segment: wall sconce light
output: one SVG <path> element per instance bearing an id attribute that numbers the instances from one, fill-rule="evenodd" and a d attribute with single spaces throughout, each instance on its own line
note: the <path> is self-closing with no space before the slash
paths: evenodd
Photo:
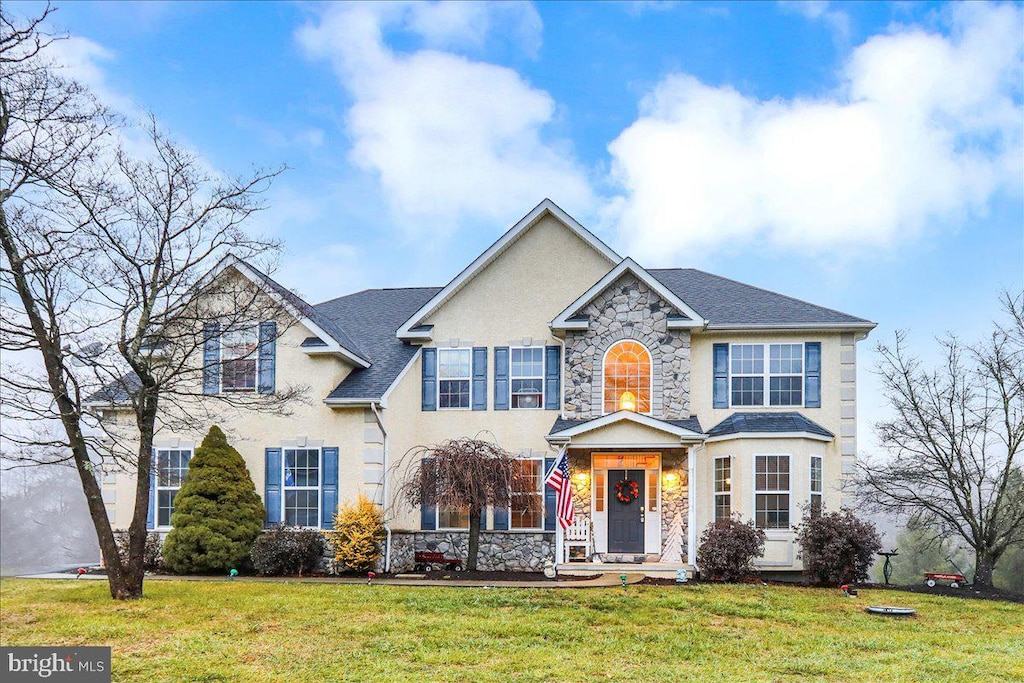
<path id="1" fill-rule="evenodd" d="M 636 412 L 636 395 L 630 391 L 625 391 L 620 395 L 619 404 L 619 410 L 626 410 Z"/>
<path id="2" fill-rule="evenodd" d="M 572 478 L 575 483 L 579 486 L 584 486 L 587 484 L 589 477 L 589 472 L 581 471 L 574 474 Z"/>

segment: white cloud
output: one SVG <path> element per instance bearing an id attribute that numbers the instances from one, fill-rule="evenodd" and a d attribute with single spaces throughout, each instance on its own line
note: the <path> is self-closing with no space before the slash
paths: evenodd
<path id="1" fill-rule="evenodd" d="M 850 28 L 850 17 L 846 12 L 835 8 L 835 3 L 831 3 L 827 0 L 779 0 L 779 4 L 784 10 L 793 12 L 802 16 L 811 21 L 822 21 L 835 33 L 836 37 L 844 41 L 849 38 Z"/>
<path id="2" fill-rule="evenodd" d="M 757 238 L 775 247 L 848 254 L 851 248 L 884 247 L 919 233 L 926 223 L 945 222 L 983 214 L 996 192 L 1019 190 L 1022 154 L 1021 80 L 1022 74 L 1022 9 L 1014 6 L 963 5 L 955 10 L 950 38 L 911 27 L 894 27 L 890 34 L 875 36 L 855 49 L 842 70 L 839 90 L 827 98 L 759 101 L 727 87 L 711 87 L 684 73 L 667 76 L 641 103 L 641 116 L 610 144 L 613 177 L 623 190 L 603 211 L 631 253 L 649 263 L 676 261 L 697 249 L 709 249 Z"/>
<path id="3" fill-rule="evenodd" d="M 593 199 L 583 170 L 574 159 L 566 141 L 547 139 L 545 128 L 558 116 L 556 105 L 548 93 L 532 87 L 515 70 L 430 48 L 404 53 L 393 50 L 383 39 L 384 30 L 404 27 L 434 45 L 468 44 L 509 26 L 520 41 L 524 30 L 539 38 L 539 19 L 531 6 L 498 4 L 472 5 L 333 5 L 314 23 L 301 28 L 297 38 L 312 57 L 330 59 L 339 78 L 354 100 L 345 122 L 352 142 L 349 159 L 358 167 L 377 175 L 398 222 L 411 232 L 424 229 L 450 230 L 465 219 L 508 221 L 547 195 L 569 207 L 587 207 Z M 526 17 L 520 21 L 509 21 L 509 12 Z"/>

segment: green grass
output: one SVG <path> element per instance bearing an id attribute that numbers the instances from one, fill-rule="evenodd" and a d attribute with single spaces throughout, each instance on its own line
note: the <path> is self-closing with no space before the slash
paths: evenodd
<path id="1" fill-rule="evenodd" d="M 115 681 L 601 681 L 990 681 L 1024 680 L 1024 605 L 865 590 L 859 599 L 843 599 L 836 590 L 770 586 L 631 586 L 627 588 L 577 590 L 424 588 L 328 584 L 152 581 L 146 584 L 146 598 L 132 603 L 112 603 L 102 581 L 3 580 L 0 584 L 0 641 L 5 645 L 112 645 Z M 917 608 L 917 618 L 897 620 L 865 615 L 865 604 L 895 604 Z"/>

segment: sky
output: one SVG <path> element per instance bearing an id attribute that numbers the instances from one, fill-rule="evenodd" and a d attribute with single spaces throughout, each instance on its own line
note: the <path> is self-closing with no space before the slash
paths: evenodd
<path id="1" fill-rule="evenodd" d="M 933 336 L 952 330 L 970 340 L 983 336 L 998 313 L 999 290 L 1024 288 L 1024 4 L 990 4 L 773 2 L 433 3 L 59 3 L 50 26 L 71 36 L 56 47 L 65 68 L 113 106 L 135 117 L 151 111 L 170 134 L 226 175 L 288 164 L 267 197 L 270 207 L 252 227 L 285 241 L 277 279 L 314 303 L 368 287 L 443 285 L 543 198 L 549 197 L 617 250 L 647 267 L 696 267 L 876 321 L 880 325 L 860 347 L 860 450 L 872 449 L 871 423 L 885 412 L 871 368 L 876 361 L 873 344 L 907 328 L 914 351 L 934 361 Z M 15 10 L 35 14 L 42 5 L 20 2 Z"/>

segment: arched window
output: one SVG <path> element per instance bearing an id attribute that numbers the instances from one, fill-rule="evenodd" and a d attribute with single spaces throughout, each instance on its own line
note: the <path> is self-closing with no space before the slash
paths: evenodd
<path id="1" fill-rule="evenodd" d="M 620 410 L 630 410 L 640 413 L 651 413 L 651 355 L 643 345 L 635 341 L 625 340 L 616 343 L 609 348 L 605 356 L 603 369 L 604 383 L 604 413 L 610 413 Z"/>

